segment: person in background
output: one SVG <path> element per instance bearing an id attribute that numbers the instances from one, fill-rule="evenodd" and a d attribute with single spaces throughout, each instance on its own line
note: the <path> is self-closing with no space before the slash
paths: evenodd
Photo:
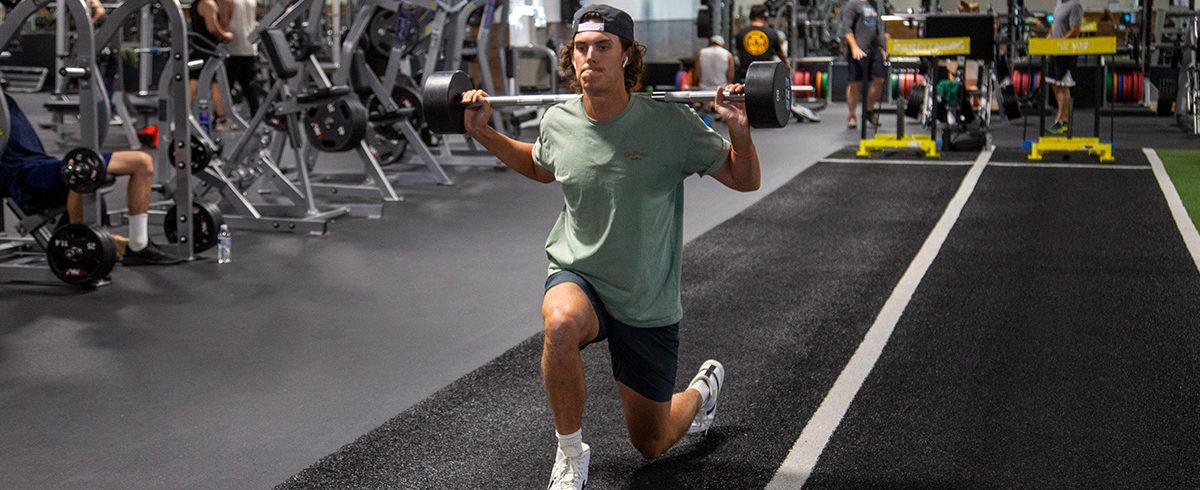
<path id="1" fill-rule="evenodd" d="M 248 36 L 256 27 L 257 0 L 220 0 L 222 26 L 226 26 L 233 38 L 228 43 L 229 56 L 226 60 L 226 71 L 231 84 L 237 84 L 249 107 L 251 116 L 258 111 L 260 100 L 258 88 L 255 84 L 256 76 L 255 68 L 257 57 L 256 46 L 248 41 Z"/>
<path id="2" fill-rule="evenodd" d="M 841 11 L 841 16 L 847 48 L 847 58 L 849 74 L 846 97 L 849 111 L 848 128 L 857 128 L 857 114 L 856 107 L 860 96 L 862 81 L 870 76 L 871 82 L 867 97 L 868 119 L 877 126 L 878 122 L 873 110 L 881 95 L 884 81 L 888 76 L 885 62 L 887 57 L 884 26 L 877 12 L 867 0 L 847 0 Z"/>
<path id="3" fill-rule="evenodd" d="M 736 37 L 736 45 L 739 64 L 735 79 L 737 83 L 743 83 L 748 66 L 754 61 L 770 61 L 779 60 L 788 66 L 786 55 L 783 49 L 782 41 L 778 31 L 767 24 L 768 6 L 760 4 L 752 7 L 750 11 L 750 25 L 739 32 Z M 792 72 L 788 67 L 788 73 Z"/>
<path id="4" fill-rule="evenodd" d="M 100 0 L 88 0 L 87 4 L 91 11 L 91 20 L 94 25 L 106 14 L 106 10 L 101 3 Z"/>
<path id="5" fill-rule="evenodd" d="M 695 67 L 696 77 L 702 90 L 716 90 L 731 83 L 734 77 L 736 64 L 733 55 L 725 46 L 725 39 L 719 35 L 715 35 L 709 38 L 709 45 L 698 52 L 696 58 L 697 62 Z M 714 112 L 713 102 L 709 102 L 704 105 L 706 112 Z"/>
<path id="6" fill-rule="evenodd" d="M 1046 130 L 1051 134 L 1064 134 L 1068 132 L 1072 100 L 1071 89 L 1076 84 L 1071 74 L 1077 60 L 1077 56 L 1055 56 L 1050 58 L 1049 71 L 1044 78 L 1050 86 L 1058 106 L 1055 120 Z M 1058 0 L 1053 16 L 1053 22 L 1047 38 L 1071 38 L 1078 37 L 1081 31 L 1083 12 L 1083 7 L 1078 0 Z"/>
<path id="7" fill-rule="evenodd" d="M 188 10 L 190 24 L 190 28 L 194 34 L 214 48 L 222 43 L 227 43 L 233 40 L 233 34 L 227 30 L 219 18 L 219 7 L 215 0 L 196 0 Z M 225 108 L 218 85 L 214 81 L 210 86 L 211 99 L 213 105 L 212 109 L 218 120 L 225 117 Z M 189 104 L 193 101 L 198 90 L 198 78 L 201 70 L 189 70 Z M 207 62 L 211 55 L 199 49 L 189 49 L 189 60 L 193 61 L 198 60 Z"/>

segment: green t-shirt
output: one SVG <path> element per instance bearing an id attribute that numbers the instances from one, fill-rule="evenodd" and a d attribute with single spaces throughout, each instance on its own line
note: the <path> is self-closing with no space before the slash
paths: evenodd
<path id="1" fill-rule="evenodd" d="M 614 318 L 634 327 L 658 327 L 678 323 L 682 317 L 680 293 L 684 191 L 683 180 L 691 174 L 709 174 L 720 168 L 729 154 L 730 144 L 705 124 L 691 108 L 681 104 L 656 101 L 634 94 L 624 111 L 614 119 L 596 122 L 587 115 L 580 98 L 548 108 L 540 125 L 540 134 L 533 148 L 534 163 L 553 174 L 564 190 L 565 205 L 546 242 L 550 274 L 567 269 L 587 279 Z"/>

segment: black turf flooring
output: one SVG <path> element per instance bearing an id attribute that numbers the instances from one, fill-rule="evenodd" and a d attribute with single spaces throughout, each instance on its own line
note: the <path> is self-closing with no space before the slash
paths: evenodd
<path id="1" fill-rule="evenodd" d="M 891 340 L 820 459 L 809 484 L 814 488 L 881 487 L 1200 488 L 1200 389 L 1200 337 L 1196 334 L 1200 280 L 1150 171 L 987 168 L 962 215 L 902 317 Z"/>
<path id="2" fill-rule="evenodd" d="M 687 439 L 660 459 L 646 463 L 628 442 L 604 347 L 585 349 L 584 360 L 590 394 L 584 425 L 584 440 L 592 446 L 589 488 L 636 487 L 740 488 L 762 486 L 769 480 L 865 332 L 965 174 L 966 167 L 858 165 L 817 165 L 746 211 L 691 242 L 685 250 L 684 291 L 685 310 L 677 385 L 681 389 L 704 358 L 727 359 L 727 386 L 715 426 L 706 437 Z M 535 488 L 545 484 L 554 456 L 554 435 L 538 372 L 541 337 L 537 335 L 283 483 L 284 488 Z"/>

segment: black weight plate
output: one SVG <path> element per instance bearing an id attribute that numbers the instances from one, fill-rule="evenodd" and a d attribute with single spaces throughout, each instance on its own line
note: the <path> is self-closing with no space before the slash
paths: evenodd
<path id="1" fill-rule="evenodd" d="M 212 203 L 203 203 L 193 202 L 193 253 L 201 253 L 216 246 L 220 227 L 224 223 L 222 214 L 218 206 Z M 178 221 L 176 206 L 170 206 L 164 218 L 164 234 L 170 243 L 178 243 L 177 225 Z"/>
<path id="2" fill-rule="evenodd" d="M 110 233 L 101 227 L 78 224 L 70 224 L 59 229 L 53 233 L 46 251 L 47 260 L 53 274 L 63 282 L 74 285 L 83 285 L 94 284 L 108 277 L 116 263 L 116 246 Z"/>
<path id="3" fill-rule="evenodd" d="M 790 119 L 792 100 L 791 84 L 785 67 L 779 62 L 753 62 L 748 68 L 745 80 L 745 105 L 750 125 L 757 128 L 777 128 L 786 126 Z"/>
<path id="4" fill-rule="evenodd" d="M 63 164 L 60 168 L 60 175 L 64 183 L 70 190 L 83 194 L 94 192 L 104 181 L 106 177 L 106 165 L 102 157 L 96 152 L 88 148 L 77 148 L 68 152 L 63 159 Z"/>
<path id="5" fill-rule="evenodd" d="M 388 166 L 402 161 L 406 153 L 408 145 L 407 139 L 402 136 L 396 137 L 390 136 L 383 131 L 386 126 L 372 126 L 368 131 L 368 142 L 373 154 L 379 162 L 381 166 Z M 396 131 L 389 131 L 386 133 L 396 133 Z"/>
<path id="6" fill-rule="evenodd" d="M 364 36 L 368 47 L 365 54 L 372 57 L 387 59 L 390 55 L 390 51 L 396 40 L 396 12 L 378 8 L 371 18 Z"/>
<path id="7" fill-rule="evenodd" d="M 191 153 L 190 157 L 191 173 L 194 174 L 200 173 L 208 167 L 215 153 L 197 136 L 193 134 L 190 139 L 191 143 L 190 148 Z M 173 144 L 168 152 L 170 161 L 173 167 L 176 161 L 174 146 Z"/>
<path id="8" fill-rule="evenodd" d="M 406 117 L 416 130 L 422 127 L 424 123 L 422 119 L 423 114 L 421 100 L 419 93 L 402 79 L 398 79 L 392 91 L 391 96 L 398 109 L 413 109 L 412 115 Z M 391 139 L 404 139 L 402 132 L 389 122 L 384 121 L 377 124 L 373 122 L 370 124 L 371 128 L 382 136 Z M 372 94 L 367 100 L 368 117 L 372 119 L 381 114 L 383 109 L 379 99 Z"/>
<path id="9" fill-rule="evenodd" d="M 461 102 L 462 94 L 467 91 L 473 89 L 469 76 L 460 70 L 450 72 L 436 72 L 429 76 L 424 86 L 422 99 L 423 107 L 424 121 L 433 133 L 440 134 L 461 134 L 466 133 L 464 119 L 465 107 Z"/>
<path id="10" fill-rule="evenodd" d="M 306 112 L 305 131 L 310 142 L 322 152 L 344 152 L 355 148 L 365 137 L 368 124 L 368 113 L 365 105 L 353 94 L 315 107 L 309 108 Z"/>
<path id="11" fill-rule="evenodd" d="M 1013 85 L 1011 81 L 1006 81 L 1001 83 L 1000 88 L 1000 92 L 1004 115 L 1008 121 L 1013 121 L 1021 118 L 1021 112 L 1018 99 Z"/>

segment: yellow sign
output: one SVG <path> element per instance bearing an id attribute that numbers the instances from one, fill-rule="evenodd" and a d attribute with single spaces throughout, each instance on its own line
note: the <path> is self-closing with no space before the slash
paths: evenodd
<path id="1" fill-rule="evenodd" d="M 760 56 L 767 52 L 769 45 L 769 39 L 765 32 L 758 30 L 750 30 L 743 36 L 742 45 L 748 54 L 755 57 Z"/>
<path id="2" fill-rule="evenodd" d="M 951 38 L 896 39 L 888 39 L 888 51 L 889 55 L 906 56 L 948 56 L 965 55 L 970 53 L 970 37 L 953 37 Z"/>
<path id="3" fill-rule="evenodd" d="M 1059 56 L 1116 54 L 1116 38 L 1112 36 L 1101 37 L 1053 39 L 1041 38 L 1031 38 L 1028 47 L 1029 55 L 1046 55 Z"/>
<path id="4" fill-rule="evenodd" d="M 1092 33 L 1097 32 L 1098 28 L 1098 21 L 1083 21 L 1081 25 L 1081 32 L 1088 33 Z"/>

